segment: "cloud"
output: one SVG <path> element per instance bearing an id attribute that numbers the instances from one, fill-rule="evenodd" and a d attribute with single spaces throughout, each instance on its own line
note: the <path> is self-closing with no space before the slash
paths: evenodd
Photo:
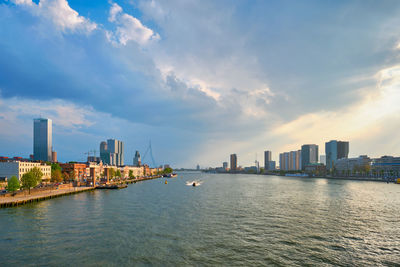
<path id="1" fill-rule="evenodd" d="M 116 31 L 113 33 L 108 31 L 108 38 L 113 41 L 125 45 L 131 40 L 141 45 L 145 45 L 151 41 L 159 40 L 160 36 L 152 30 L 142 24 L 140 20 L 128 14 L 124 13 L 122 8 L 118 4 L 112 3 L 110 10 L 109 17 L 109 21 L 117 25 Z"/>
<path id="2" fill-rule="evenodd" d="M 77 12 L 71 8 L 66 0 L 40 0 L 38 4 L 33 3 L 31 0 L 13 0 L 14 4 L 28 6 L 33 14 L 51 20 L 57 28 L 63 32 L 69 31 L 74 32 L 90 33 L 97 28 L 97 24 L 90 21 L 82 16 Z"/>
<path id="3" fill-rule="evenodd" d="M 12 100 L 55 117 L 61 130 L 56 134 L 72 146 L 65 155 L 68 160 L 74 159 L 73 149 L 96 148 L 98 140 L 110 137 L 123 138 L 132 149 L 144 147 L 150 138 L 157 148 L 160 157 L 182 166 L 215 164 L 227 160 L 230 153 L 238 153 L 241 165 L 252 164 L 256 151 L 260 156 L 263 149 L 272 149 L 276 156 L 280 151 L 296 149 L 304 142 L 315 142 L 322 145 L 328 138 L 350 139 L 352 152 L 363 152 L 360 140 L 371 142 L 371 151 L 382 152 L 380 141 L 387 134 L 373 126 L 395 120 L 398 82 L 398 50 L 393 49 L 400 35 L 400 30 L 393 26 L 387 36 L 388 17 L 397 17 L 398 6 L 373 5 L 368 7 L 353 3 L 329 5 L 321 2 L 311 8 L 303 3 L 288 4 L 282 3 L 215 1 L 134 1 L 135 16 L 130 15 L 117 3 L 112 3 L 108 12 L 97 9 L 96 22 L 78 14 L 82 4 L 76 4 L 76 10 L 72 9 L 65 0 L 20 1 L 14 0 L 14 4 L 0 4 L 0 26 L 0 37 L 0 68 L 0 85 L 3 104 Z M 24 125 L 32 126 L 27 108 L 15 108 L 15 116 L 3 113 L 1 121 L 20 121 L 19 113 L 26 120 Z M 393 148 L 397 147 L 395 138 L 389 142 Z M 73 121 L 68 114 L 73 114 L 77 117 Z M 0 135 L 7 131 L 0 128 Z"/>

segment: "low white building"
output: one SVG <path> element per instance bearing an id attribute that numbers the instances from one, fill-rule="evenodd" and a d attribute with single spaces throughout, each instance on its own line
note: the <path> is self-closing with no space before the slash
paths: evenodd
<path id="1" fill-rule="evenodd" d="M 368 156 L 364 155 L 362 155 L 357 158 L 346 158 L 338 159 L 335 164 L 335 166 L 336 170 L 340 172 L 355 171 L 358 169 L 366 168 L 366 166 L 370 166 L 371 164 L 371 160 Z"/>
<path id="2" fill-rule="evenodd" d="M 42 171 L 43 175 L 42 180 L 50 180 L 51 176 L 51 166 L 48 165 L 35 162 L 15 161 L 8 161 L 6 162 L 0 162 L 0 177 L 5 177 L 8 179 L 12 177 L 12 176 L 16 176 L 19 180 L 21 179 L 23 175 L 31 170 L 35 167 L 37 167 Z"/>

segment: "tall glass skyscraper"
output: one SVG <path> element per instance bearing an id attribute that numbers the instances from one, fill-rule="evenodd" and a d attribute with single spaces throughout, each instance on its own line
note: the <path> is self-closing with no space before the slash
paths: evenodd
<path id="1" fill-rule="evenodd" d="M 100 155 L 101 159 L 105 165 L 106 164 L 116 166 L 123 166 L 124 164 L 124 146 L 123 142 L 115 139 L 108 139 L 107 142 L 101 142 L 100 147 Z"/>
<path id="2" fill-rule="evenodd" d="M 342 141 L 332 140 L 330 141 L 325 143 L 326 162 L 326 166 L 328 170 L 329 170 L 333 169 L 334 165 L 335 165 L 337 160 L 342 158 L 346 158 L 348 157 L 349 149 L 349 142 L 345 141 Z"/>
<path id="3" fill-rule="evenodd" d="M 318 149 L 318 145 L 312 144 L 306 144 L 301 147 L 301 168 L 304 169 L 307 165 L 314 164 L 318 163 L 318 156 L 319 158 Z"/>
<path id="4" fill-rule="evenodd" d="M 52 119 L 47 119 L 40 118 L 38 119 L 34 119 L 34 156 L 34 160 L 48 161 L 52 161 Z"/>

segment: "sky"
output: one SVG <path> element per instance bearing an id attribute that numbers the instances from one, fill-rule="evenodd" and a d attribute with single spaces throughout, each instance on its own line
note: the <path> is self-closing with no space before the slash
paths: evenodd
<path id="1" fill-rule="evenodd" d="M 400 156 L 400 8 L 400 1 L 319 1 L 141 0 L 95 0 L 0 0 L 0 155 L 29 157 L 33 149 L 33 118 L 43 117 L 53 119 L 53 147 L 60 161 L 84 161 L 88 150 L 99 150 L 100 141 L 112 138 L 125 142 L 125 163 L 131 164 L 136 149 L 144 153 L 151 142 L 156 164 L 170 164 L 175 167 L 220 166 L 233 153 L 238 154 L 238 165 L 251 166 L 256 158 L 263 162 L 263 150 L 271 150 L 273 159 L 278 160 L 279 153 L 300 149 L 302 144 L 319 144 L 320 154 L 324 154 L 324 143 L 332 139 L 350 141 L 350 157 L 368 154 L 371 158 L 386 155 Z"/>

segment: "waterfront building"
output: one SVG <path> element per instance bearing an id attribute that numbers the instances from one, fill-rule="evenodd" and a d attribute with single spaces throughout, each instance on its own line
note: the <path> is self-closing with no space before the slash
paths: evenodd
<path id="1" fill-rule="evenodd" d="M 108 164 L 109 160 L 109 158 L 107 146 L 107 142 L 103 141 L 100 144 L 100 157 L 101 161 L 105 164 Z"/>
<path id="2" fill-rule="evenodd" d="M 226 171 L 228 168 L 228 162 L 223 162 L 223 167 L 222 168 Z"/>
<path id="3" fill-rule="evenodd" d="M 41 161 L 51 161 L 52 155 L 52 120 L 50 119 L 38 118 L 40 119 L 34 119 L 34 136 L 33 140 L 34 144 L 33 146 L 34 154 L 34 160 Z"/>
<path id="4" fill-rule="evenodd" d="M 320 163 L 326 165 L 326 156 L 324 155 L 320 155 Z"/>
<path id="5" fill-rule="evenodd" d="M 115 139 L 108 139 L 106 144 L 104 141 L 100 143 L 100 155 L 101 159 L 105 165 L 106 164 L 116 166 L 123 166 L 124 164 L 124 146 L 123 142 Z"/>
<path id="6" fill-rule="evenodd" d="M 200 165 L 198 164 L 197 163 L 196 170 L 200 170 Z"/>
<path id="7" fill-rule="evenodd" d="M 269 164 L 268 167 L 268 171 L 272 171 L 276 169 L 276 165 L 275 161 L 269 161 L 268 164 Z"/>
<path id="8" fill-rule="evenodd" d="M 121 172 L 124 178 L 129 178 L 129 174 L 131 170 L 134 177 L 140 177 L 144 176 L 145 170 L 144 166 L 123 166 L 125 167 L 121 167 Z M 158 168 L 157 170 L 162 170 L 162 168 Z"/>
<path id="9" fill-rule="evenodd" d="M 87 162 L 91 163 L 95 163 L 100 164 L 98 163 L 102 162 L 100 157 L 92 156 L 88 156 L 87 158 Z"/>
<path id="10" fill-rule="evenodd" d="M 309 163 L 311 164 L 307 164 L 304 168 L 304 171 L 308 174 L 314 176 L 322 176 L 326 174 L 326 166 L 322 164 L 318 163 Z"/>
<path id="11" fill-rule="evenodd" d="M 62 168 L 62 172 L 68 174 L 70 180 L 73 180 L 82 182 L 87 176 L 87 165 L 84 163 L 64 163 L 60 164 L 60 166 Z"/>
<path id="12" fill-rule="evenodd" d="M 141 166 L 141 157 L 139 151 L 136 151 L 135 154 L 133 161 L 133 166 L 136 166 L 137 167 Z"/>
<path id="13" fill-rule="evenodd" d="M 349 142 L 345 141 L 342 141 L 332 140 L 330 141 L 325 143 L 326 164 L 328 170 L 332 170 L 334 167 L 338 159 L 347 158 L 348 158 L 349 148 Z"/>
<path id="14" fill-rule="evenodd" d="M 334 166 L 335 170 L 338 174 L 344 175 L 348 175 L 356 173 L 362 173 L 366 174 L 370 172 L 371 166 L 371 162 L 372 160 L 366 155 L 362 155 L 357 158 L 343 158 L 336 160 L 336 162 Z"/>
<path id="15" fill-rule="evenodd" d="M 303 169 L 304 170 L 307 165 L 314 164 L 318 163 L 318 145 L 312 144 L 306 144 L 301 147 L 301 169 Z"/>
<path id="16" fill-rule="evenodd" d="M 270 170 L 270 163 L 272 160 L 272 152 L 270 151 L 264 151 L 264 170 Z"/>
<path id="17" fill-rule="evenodd" d="M 232 171 L 236 171 L 237 169 L 237 155 L 235 154 L 231 154 L 230 157 L 230 170 Z"/>
<path id="18" fill-rule="evenodd" d="M 286 170 L 286 164 L 285 157 L 284 153 L 280 153 L 279 158 L 279 164 L 280 170 Z"/>
<path id="19" fill-rule="evenodd" d="M 280 154 L 280 170 L 288 171 L 290 168 L 290 154 L 289 152 L 285 152 Z"/>
<path id="20" fill-rule="evenodd" d="M 285 171 L 300 170 L 301 168 L 301 151 L 299 150 L 295 151 L 293 151 L 281 153 L 280 156 L 280 169 Z"/>
<path id="21" fill-rule="evenodd" d="M 382 156 L 381 158 L 377 158 L 372 160 L 372 161 L 371 167 L 374 174 L 381 176 L 394 176 L 399 177 L 400 175 L 400 157 L 386 156 Z"/>
<path id="22" fill-rule="evenodd" d="M 23 175 L 31 170 L 35 167 L 39 168 L 42 172 L 43 174 L 42 181 L 46 181 L 50 180 L 51 176 L 51 166 L 42 163 L 36 162 L 25 161 L 13 160 L 7 160 L 9 161 L 4 161 L 0 162 L 0 177 L 4 177 L 8 179 L 12 177 L 13 176 L 15 176 L 20 180 Z"/>
<path id="23" fill-rule="evenodd" d="M 258 169 L 257 166 L 249 166 L 251 167 L 246 167 L 244 168 L 244 172 L 249 173 L 258 173 Z"/>

